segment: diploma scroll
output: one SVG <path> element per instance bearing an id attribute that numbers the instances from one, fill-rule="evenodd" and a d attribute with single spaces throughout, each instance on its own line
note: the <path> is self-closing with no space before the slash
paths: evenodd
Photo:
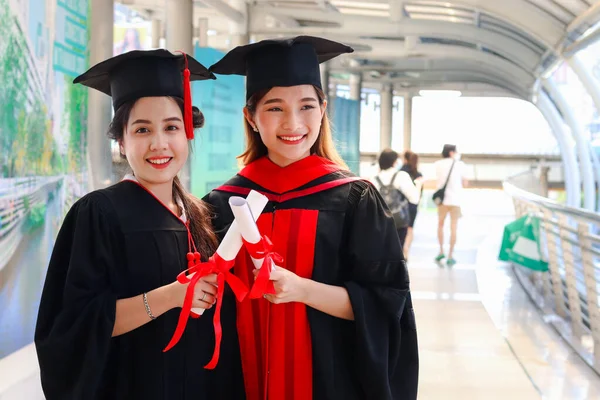
<path id="1" fill-rule="evenodd" d="M 235 219 L 238 223 L 238 229 L 243 239 L 252 244 L 257 244 L 261 239 L 261 235 L 255 221 L 254 214 L 245 198 L 233 196 L 228 200 Z M 257 269 L 261 268 L 264 260 L 251 257 L 254 265 Z"/>
<path id="2" fill-rule="evenodd" d="M 202 277 L 213 273 L 217 275 L 217 289 L 215 309 L 213 319 L 213 323 L 215 335 L 215 347 L 212 358 L 205 368 L 214 369 L 218 364 L 222 334 L 221 318 L 220 313 L 222 306 L 225 284 L 229 285 L 238 301 L 242 301 L 248 293 L 248 289 L 244 283 L 230 271 L 234 264 L 237 255 L 243 244 L 238 226 L 239 222 L 233 221 L 217 250 L 207 261 L 202 262 L 198 253 L 188 253 L 188 269 L 180 273 L 177 278 L 180 283 L 187 284 L 186 294 L 175 331 L 170 341 L 162 352 L 168 351 L 176 345 L 182 336 L 190 316 L 198 318 L 203 313 L 205 309 L 192 309 L 195 285 Z M 251 191 L 248 196 L 248 203 L 254 215 L 259 216 L 267 203 L 266 197 L 257 192 Z"/>
<path id="3" fill-rule="evenodd" d="M 234 260 L 239 252 L 243 244 L 241 234 L 240 223 L 236 217 L 224 237 L 216 252 L 220 257 L 226 261 Z M 238 197 L 230 197 L 230 205 L 233 211 L 233 206 L 231 206 L 231 199 L 242 199 L 246 205 L 250 218 L 250 223 L 248 220 L 244 220 L 244 224 L 242 227 L 245 231 L 248 223 L 256 227 L 255 221 L 261 214 L 268 202 L 267 197 L 253 190 L 252 190 L 245 199 Z M 195 308 L 190 311 L 197 315 L 201 315 L 205 309 Z"/>
<path id="4" fill-rule="evenodd" d="M 261 235 L 255 221 L 254 214 L 245 199 L 240 197 L 230 197 L 229 203 L 235 218 L 238 223 L 239 230 L 255 267 L 260 270 L 257 276 L 254 284 L 250 292 L 250 299 L 259 298 L 266 294 L 274 294 L 275 290 L 273 284 L 270 280 L 270 273 L 275 267 L 276 263 L 283 264 L 283 259 L 280 255 L 273 251 L 273 245 L 269 238 Z"/>

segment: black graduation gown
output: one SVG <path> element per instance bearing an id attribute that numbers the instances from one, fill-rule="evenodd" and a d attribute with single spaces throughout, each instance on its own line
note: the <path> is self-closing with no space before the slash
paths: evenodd
<path id="1" fill-rule="evenodd" d="M 149 399 L 244 399 L 244 391 L 235 321 L 235 299 L 230 291 L 225 293 L 222 311 L 223 338 L 219 363 L 214 371 L 202 368 L 211 358 L 214 349 L 213 308 L 198 319 L 190 319 L 179 343 L 168 352 L 162 353 L 176 329 L 180 308 L 173 309 L 137 329 L 112 339 L 117 299 L 133 297 L 175 281 L 178 273 L 187 268 L 188 236 L 185 224 L 136 182 L 124 181 L 111 187 L 90 193 L 75 203 L 65 218 L 54 247 L 43 291 L 35 334 L 35 343 L 41 369 L 42 386 L 48 400 Z"/>
<path id="2" fill-rule="evenodd" d="M 265 374 L 269 369 L 268 384 L 269 399 L 304 400 L 401 399 L 416 400 L 418 379 L 418 355 L 416 325 L 409 289 L 408 274 L 393 219 L 378 192 L 371 184 L 355 178 L 348 172 L 332 172 L 331 162 L 312 156 L 284 168 L 277 167 L 265 157 L 251 164 L 221 187 L 213 191 L 205 198 L 215 209 L 214 227 L 219 232 L 225 232 L 233 219 L 227 200 L 233 195 L 245 196 L 252 188 L 271 198 L 258 223 L 261 233 L 269 235 L 276 251 L 286 259 L 283 267 L 318 282 L 345 287 L 348 291 L 355 317 L 355 321 L 344 321 L 298 303 L 273 305 L 262 299 L 245 301 L 238 305 L 238 327 L 247 395 L 248 400 L 264 398 Z M 243 249 L 236 260 L 235 273 L 250 286 L 252 282 L 252 265 Z M 304 314 L 307 318 L 309 330 L 307 339 L 302 328 Z M 303 382 L 300 376 L 308 370 L 313 382 Z M 311 349 L 307 357 L 302 349 Z"/>

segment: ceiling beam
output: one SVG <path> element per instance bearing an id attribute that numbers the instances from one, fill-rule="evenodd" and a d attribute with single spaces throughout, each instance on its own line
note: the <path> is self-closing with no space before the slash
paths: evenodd
<path id="1" fill-rule="evenodd" d="M 520 67 L 504 59 L 490 53 L 483 52 L 476 49 L 454 46 L 435 44 L 419 44 L 409 49 L 403 46 L 391 46 L 385 41 L 365 41 L 364 44 L 368 45 L 373 49 L 370 51 L 358 51 L 347 56 L 347 58 L 354 58 L 361 57 L 393 62 L 395 61 L 402 63 L 403 59 L 411 58 L 426 59 L 430 60 L 430 63 L 442 62 L 446 59 L 464 60 L 482 64 L 494 69 L 501 70 L 508 75 L 512 75 L 516 79 L 520 81 L 533 83 L 535 77 L 531 71 Z"/>
<path id="2" fill-rule="evenodd" d="M 378 84 L 391 83 L 397 85 L 396 89 L 400 90 L 417 89 L 423 87 L 434 87 L 441 84 L 472 83 L 482 83 L 492 85 L 504 89 L 518 97 L 529 101 L 531 97 L 531 86 L 520 85 L 502 75 L 492 71 L 479 69 L 475 66 L 465 66 L 458 70 L 451 70 L 411 69 L 408 71 L 394 70 L 394 72 L 408 72 L 414 74 L 414 76 L 393 76 L 385 75 L 376 78 L 363 72 L 363 82 L 377 82 Z M 339 71 L 357 73 L 365 70 L 358 68 L 349 71 Z"/>
<path id="3" fill-rule="evenodd" d="M 508 82 L 512 82 L 523 88 L 527 88 L 532 87 L 535 81 L 535 77 L 507 62 L 502 63 L 497 59 L 486 57 L 484 53 L 457 51 L 444 56 L 435 58 L 429 57 L 407 58 L 390 61 L 387 65 L 373 65 L 369 64 L 351 67 L 348 62 L 348 58 L 335 59 L 330 62 L 330 70 L 338 72 L 354 72 L 369 71 L 390 72 L 413 71 L 440 71 L 469 69 L 491 74 L 501 77 Z"/>
<path id="4" fill-rule="evenodd" d="M 215 9 L 221 14 L 229 19 L 233 22 L 240 24 L 246 24 L 246 16 L 241 12 L 222 0 L 201 0 L 201 2 Z M 171 0 L 169 1 L 175 1 Z"/>
<path id="5" fill-rule="evenodd" d="M 488 14 L 518 28 L 549 48 L 555 49 L 560 43 L 565 29 L 565 25 L 556 19 L 550 18 L 545 11 L 525 0 L 457 0 L 456 2 L 450 1 L 426 1 L 427 4 L 433 4 L 438 3 L 445 6 L 466 6 Z"/>
<path id="6" fill-rule="evenodd" d="M 322 35 L 331 38 L 335 37 L 354 38 L 384 37 L 389 38 L 403 38 L 408 36 L 431 37 L 435 38 L 459 40 L 475 44 L 479 44 L 496 52 L 524 67 L 533 70 L 540 60 L 540 55 L 524 44 L 510 37 L 491 31 L 478 28 L 473 25 L 458 24 L 450 22 L 403 19 L 402 23 L 392 23 L 387 18 L 375 17 L 367 17 L 327 12 L 309 11 L 301 9 L 274 8 L 261 6 L 251 7 L 250 32 L 258 37 L 272 37 L 278 35 L 288 36 L 302 34 Z M 307 20 L 334 25 L 330 27 L 323 26 L 313 27 L 274 27 L 268 25 L 267 16 L 271 14 L 282 15 L 295 20 Z"/>

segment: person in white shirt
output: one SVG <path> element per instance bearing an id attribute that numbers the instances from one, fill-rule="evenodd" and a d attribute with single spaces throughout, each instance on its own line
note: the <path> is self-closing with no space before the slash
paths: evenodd
<path id="1" fill-rule="evenodd" d="M 395 188 L 400 191 L 409 203 L 414 204 L 418 204 L 420 199 L 422 182 L 422 179 L 419 179 L 414 182 L 407 172 L 398 170 L 397 166 L 399 157 L 398 153 L 391 149 L 386 149 L 381 152 L 378 161 L 380 169 L 378 174 L 370 180 L 378 190 L 381 190 L 381 184 L 388 186 L 392 184 L 392 179 Z M 398 227 L 397 228 L 401 244 L 404 247 L 408 226 Z"/>
<path id="2" fill-rule="evenodd" d="M 457 234 L 458 220 L 462 215 L 461 207 L 462 201 L 463 189 L 468 183 L 465 177 L 465 164 L 461 161 L 455 145 L 447 144 L 443 148 L 442 155 L 444 158 L 435 162 L 434 165 L 436 173 L 437 185 L 437 189 L 441 189 L 447 183 L 442 204 L 438 205 L 438 238 L 440 251 L 435 261 L 440 262 L 446 257 L 444 251 L 444 226 L 447 215 L 450 215 L 451 230 L 450 245 L 447 261 L 446 262 L 448 266 L 452 266 L 456 264 L 454 257 L 454 250 L 457 239 Z"/>

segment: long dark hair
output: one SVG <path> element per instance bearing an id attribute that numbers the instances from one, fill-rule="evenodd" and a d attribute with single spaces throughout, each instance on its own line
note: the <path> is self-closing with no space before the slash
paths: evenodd
<path id="1" fill-rule="evenodd" d="M 335 148 L 331 130 L 331 125 L 326 111 L 322 118 L 320 131 L 318 136 L 310 151 L 311 155 L 317 155 L 327 159 L 335 163 L 345 169 L 349 169 Z M 259 133 L 254 132 L 249 122 L 244 117 L 244 122 L 246 141 L 246 150 L 237 158 L 242 160 L 243 164 L 247 165 L 268 154 L 268 150 L 261 138 Z M 246 107 L 251 115 L 254 116 L 256 112 L 256 108 L 258 104 L 262 99 L 272 88 L 266 88 L 258 91 L 251 96 L 246 103 Z M 313 85 L 317 94 L 319 104 L 323 105 L 325 98 L 324 91 Z"/>
<path id="2" fill-rule="evenodd" d="M 213 253 L 217 244 L 217 239 L 215 233 L 213 232 L 210 214 L 208 207 L 203 201 L 197 198 L 186 191 L 177 175 L 173 181 L 173 193 L 174 199 L 182 202 L 185 213 L 189 222 L 189 228 L 198 250 L 202 255 L 207 257 Z M 137 100 L 133 100 L 124 104 L 118 108 L 110 125 L 107 133 L 108 137 L 122 144 L 125 129 L 131 112 Z M 204 117 L 201 111 L 197 107 L 193 107 L 193 124 L 194 128 L 201 128 L 204 124 Z M 183 100 L 173 97 L 180 108 L 183 116 Z"/>
<path id="3" fill-rule="evenodd" d="M 407 167 L 408 171 L 411 176 L 416 175 L 418 172 L 418 162 L 419 158 L 417 154 L 409 150 L 407 150 L 404 155 L 405 163 Z"/>

